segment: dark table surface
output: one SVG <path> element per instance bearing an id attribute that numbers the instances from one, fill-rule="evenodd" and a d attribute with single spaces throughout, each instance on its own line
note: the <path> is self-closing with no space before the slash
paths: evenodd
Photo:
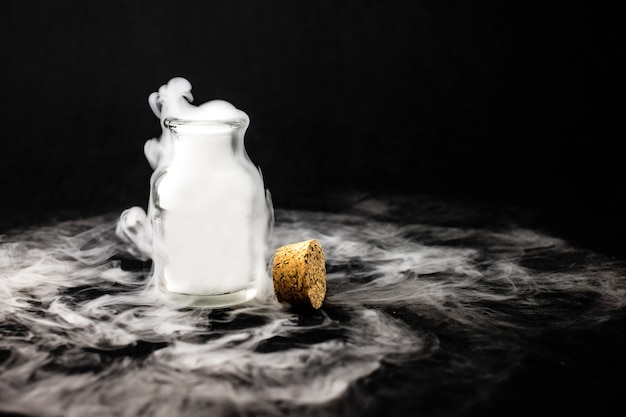
<path id="1" fill-rule="evenodd" d="M 423 196 L 370 197 L 361 195 L 337 199 L 336 209 L 300 210 L 277 207 L 273 246 L 317 237 L 326 252 L 328 294 L 321 310 L 295 309 L 289 306 L 252 305 L 222 310 L 174 309 L 160 303 L 147 280 L 151 263 L 132 259 L 114 234 L 117 213 L 55 221 L 5 233 L 0 248 L 2 302 L 0 309 L 0 413 L 19 416 L 130 415 L 390 415 L 455 416 L 516 415 L 581 412 L 603 415 L 621 403 L 624 394 L 626 277 L 621 257 L 591 249 L 542 229 L 528 212 L 509 207 L 452 203 Z"/>

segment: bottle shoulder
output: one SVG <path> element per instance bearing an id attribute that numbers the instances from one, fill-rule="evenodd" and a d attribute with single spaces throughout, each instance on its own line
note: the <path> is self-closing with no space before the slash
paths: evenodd
<path id="1" fill-rule="evenodd" d="M 162 170 L 153 177 L 152 193 L 155 206 L 165 209 L 180 208 L 188 205 L 204 207 L 216 204 L 227 206 L 242 204 L 252 204 L 257 194 L 255 178 L 243 166 L 236 169 L 227 169 L 212 171 L 189 172 L 189 170 L 179 170 L 174 167 L 170 167 Z"/>

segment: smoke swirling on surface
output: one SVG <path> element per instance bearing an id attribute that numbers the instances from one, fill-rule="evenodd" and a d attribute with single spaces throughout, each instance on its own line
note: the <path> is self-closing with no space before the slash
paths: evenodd
<path id="1" fill-rule="evenodd" d="M 399 201 L 368 200 L 339 213 L 277 210 L 273 247 L 312 238 L 320 240 L 327 259 L 328 295 L 321 311 L 296 311 L 287 306 L 254 304 L 226 310 L 178 309 L 162 303 L 148 280 L 151 265 L 129 259 L 127 250 L 115 235 L 116 217 L 108 216 L 77 220 L 3 236 L 0 241 L 0 411 L 36 416 L 324 415 L 331 411 L 364 415 L 377 407 L 377 401 L 391 401 L 410 384 L 413 404 L 427 403 L 437 391 L 444 411 L 459 411 L 488 396 L 490 389 L 509 375 L 533 347 L 534 338 L 552 330 L 586 328 L 610 319 L 626 306 L 626 287 L 623 266 L 544 234 L 503 223 L 468 227 L 463 210 L 425 205 L 414 207 Z"/>

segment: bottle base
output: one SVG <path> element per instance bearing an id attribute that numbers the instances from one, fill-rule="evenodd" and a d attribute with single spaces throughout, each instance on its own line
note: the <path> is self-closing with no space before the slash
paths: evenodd
<path id="1" fill-rule="evenodd" d="M 161 282 L 158 289 L 161 296 L 165 301 L 177 304 L 187 307 L 214 308 L 220 308 L 233 306 L 242 304 L 255 298 L 258 290 L 254 287 L 250 287 L 229 293 L 219 294 L 205 294 L 199 295 L 193 294 L 177 293 L 169 292 Z"/>

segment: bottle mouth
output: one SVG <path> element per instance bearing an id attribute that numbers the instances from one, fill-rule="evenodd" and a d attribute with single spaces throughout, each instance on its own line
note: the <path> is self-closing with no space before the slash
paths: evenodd
<path id="1" fill-rule="evenodd" d="M 163 123 L 165 127 L 175 133 L 188 134 L 213 134 L 226 133 L 243 128 L 247 127 L 249 123 L 249 120 L 245 118 L 227 119 L 221 120 L 192 120 L 173 118 L 166 118 Z"/>

